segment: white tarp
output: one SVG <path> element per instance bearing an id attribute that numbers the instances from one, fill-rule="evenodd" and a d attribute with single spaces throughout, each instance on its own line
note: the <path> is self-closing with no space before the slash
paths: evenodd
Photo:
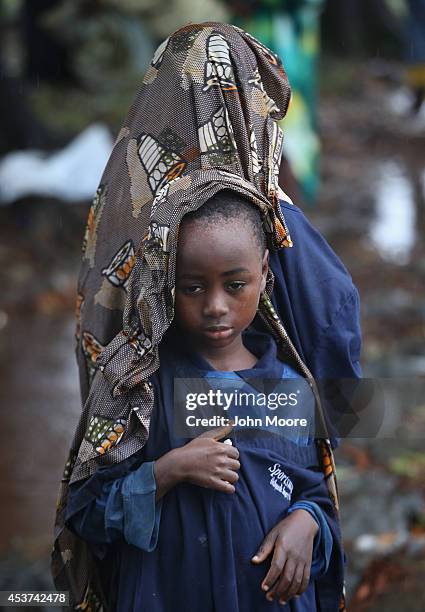
<path id="1" fill-rule="evenodd" d="M 30 150 L 11 152 L 0 160 L 0 204 L 8 204 L 20 198 L 32 195 L 54 197 L 67 201 L 91 200 L 97 188 L 104 168 L 112 150 L 113 142 L 109 131 L 104 124 L 93 124 L 87 128 L 60 151 L 49 154 L 35 150 Z"/>

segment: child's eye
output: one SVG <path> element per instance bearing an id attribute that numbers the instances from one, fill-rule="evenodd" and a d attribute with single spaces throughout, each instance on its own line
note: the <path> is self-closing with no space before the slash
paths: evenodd
<path id="1" fill-rule="evenodd" d="M 245 282 L 241 281 L 233 281 L 229 283 L 228 284 L 228 288 L 229 288 L 233 291 L 238 291 L 242 289 L 246 284 Z"/>
<path id="2" fill-rule="evenodd" d="M 183 293 L 187 294 L 188 295 L 194 295 L 202 291 L 202 287 L 198 285 L 194 285 L 190 286 L 187 286 L 182 288 Z"/>

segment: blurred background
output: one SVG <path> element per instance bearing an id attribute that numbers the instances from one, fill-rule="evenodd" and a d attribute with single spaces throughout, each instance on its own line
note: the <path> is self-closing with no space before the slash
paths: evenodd
<path id="1" fill-rule="evenodd" d="M 365 376 L 403 380 L 406 388 L 425 377 L 425 0 L 72 0 L 0 0 L 0 378 L 1 424 L 0 589 L 51 589 L 49 561 L 58 484 L 81 406 L 74 353 L 74 310 L 82 241 L 88 209 L 115 138 L 157 44 L 184 23 L 211 20 L 236 23 L 281 55 L 294 91 L 289 114 L 284 120 L 285 144 L 280 180 L 283 188 L 318 227 L 347 266 L 362 296 L 363 364 Z M 425 426 L 425 398 L 418 396 L 406 405 L 401 394 L 387 401 L 399 435 L 390 438 L 345 440 L 336 454 L 341 495 L 343 532 L 348 556 L 347 586 L 351 612 L 425 610 L 425 453 L 424 436 L 414 435 Z"/>

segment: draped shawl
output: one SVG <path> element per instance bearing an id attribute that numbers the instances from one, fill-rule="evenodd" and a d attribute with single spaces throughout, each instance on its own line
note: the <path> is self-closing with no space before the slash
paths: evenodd
<path id="1" fill-rule="evenodd" d="M 58 497 L 52 558 L 52 572 L 56 588 L 70 591 L 71 609 L 106 610 L 95 561 L 87 544 L 66 528 L 64 520 L 69 485 L 94 474 L 97 470 L 118 464 L 142 448 L 148 438 L 154 395 L 150 377 L 159 367 L 158 347 L 173 318 L 176 254 L 179 225 L 183 216 L 199 207 L 222 189 L 232 189 L 260 209 L 270 249 L 290 248 L 293 244 L 279 204 L 278 176 L 282 146 L 282 132 L 277 122 L 286 115 L 290 97 L 290 86 L 279 58 L 249 34 L 234 26 L 210 22 L 186 26 L 173 33 L 158 47 L 118 136 L 90 209 L 84 237 L 76 307 L 76 350 L 83 407 L 65 466 Z M 260 300 L 258 316 L 277 342 L 280 356 L 292 363 L 309 379 L 320 411 L 320 403 L 312 376 L 295 349 L 269 299 L 273 286 L 273 276 L 270 270 L 266 289 Z M 325 435 L 316 441 L 330 495 L 337 514 L 338 500 L 332 449 Z"/>

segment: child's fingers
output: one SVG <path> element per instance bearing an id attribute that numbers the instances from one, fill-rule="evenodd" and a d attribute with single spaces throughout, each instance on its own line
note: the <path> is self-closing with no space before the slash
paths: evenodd
<path id="1" fill-rule="evenodd" d="M 233 484 L 237 482 L 239 478 L 239 476 L 236 471 L 235 471 L 228 469 L 223 472 L 222 479 L 223 480 L 227 481 Z"/>
<path id="2" fill-rule="evenodd" d="M 209 488 L 212 488 L 219 491 L 227 493 L 235 493 L 235 486 L 228 481 L 226 480 L 225 480 L 218 479 L 214 481 L 214 485 Z"/>
<path id="3" fill-rule="evenodd" d="M 231 446 L 225 445 L 226 449 L 226 453 L 229 458 L 234 460 L 238 460 L 239 458 L 239 453 L 238 449 L 234 446 Z"/>
<path id="4" fill-rule="evenodd" d="M 280 572 L 280 577 L 273 587 L 267 594 L 266 597 L 270 602 L 276 597 L 280 601 L 287 602 L 289 598 L 289 594 L 294 578 L 297 565 L 293 559 L 289 558 L 286 561 L 283 571 Z M 296 593 L 297 589 L 295 589 L 294 594 Z"/>
<path id="5" fill-rule="evenodd" d="M 232 420 L 229 425 L 223 426 L 209 430 L 203 433 L 198 436 L 200 438 L 210 438 L 218 440 L 226 436 L 230 435 L 234 424 Z"/>
<path id="6" fill-rule="evenodd" d="M 270 568 L 262 584 L 263 590 L 266 590 L 267 585 L 269 588 L 266 596 L 269 601 L 273 600 L 280 582 L 281 581 L 288 562 L 287 556 L 284 550 L 279 547 L 275 547 L 275 550 Z"/>
<path id="7" fill-rule="evenodd" d="M 280 594 L 279 592 L 278 596 L 280 600 L 287 601 L 294 597 L 296 594 L 300 592 L 301 587 L 303 579 L 304 569 L 304 563 L 300 563 L 296 565 L 296 566 L 292 581 L 289 586 L 286 592 Z"/>
<path id="8" fill-rule="evenodd" d="M 301 581 L 301 586 L 298 590 L 296 594 L 296 595 L 300 595 L 307 589 L 310 579 L 311 564 L 307 563 L 304 567 L 303 574 L 302 583 Z"/>
<path id="9" fill-rule="evenodd" d="M 269 591 L 274 589 L 281 575 L 287 559 L 286 552 L 280 547 L 278 548 L 275 546 L 273 555 L 269 570 L 266 575 L 261 584 L 261 588 L 265 591 L 269 592 Z"/>
<path id="10" fill-rule="evenodd" d="M 239 461 L 235 459 L 229 458 L 227 462 L 227 464 L 228 468 L 232 470 L 237 471 L 240 469 L 240 463 Z"/>

